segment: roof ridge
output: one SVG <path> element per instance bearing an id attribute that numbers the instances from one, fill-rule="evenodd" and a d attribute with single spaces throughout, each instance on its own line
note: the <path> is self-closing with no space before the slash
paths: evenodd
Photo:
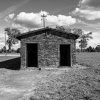
<path id="1" fill-rule="evenodd" d="M 31 31 L 21 34 L 17 35 L 16 38 L 20 40 L 22 38 L 27 36 L 31 36 L 34 35 L 32 36 L 40 34 L 44 32 L 48 31 L 52 30 L 50 31 L 55 31 L 59 33 L 59 34 L 55 33 L 55 35 L 62 36 L 63 38 L 65 34 L 67 38 L 67 35 L 69 35 L 73 36 L 71 35 L 75 36 L 76 40 L 79 36 L 79 35 L 69 32 L 60 30 L 56 28 L 45 27 L 47 28 L 43 28 Z M 32 34 L 33 33 L 35 34 Z M 60 33 L 61 33 L 62 34 L 60 34 Z M 66 33 L 67 33 L 67 34 L 66 35 Z"/>

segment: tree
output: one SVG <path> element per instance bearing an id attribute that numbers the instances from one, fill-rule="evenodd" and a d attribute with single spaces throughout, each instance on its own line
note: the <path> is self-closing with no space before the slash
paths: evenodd
<path id="1" fill-rule="evenodd" d="M 93 47 L 89 46 L 90 47 L 86 48 L 86 52 L 95 52 L 95 49 Z"/>
<path id="2" fill-rule="evenodd" d="M 92 37 L 91 34 L 92 36 L 92 32 L 90 32 L 86 34 L 83 33 L 85 32 L 81 29 L 73 28 L 75 29 L 67 28 L 66 28 L 62 26 L 56 26 L 56 29 L 61 30 L 61 31 L 75 34 L 79 35 L 79 39 L 78 43 L 81 44 L 79 46 L 81 49 L 81 53 L 83 49 L 87 47 L 88 43 L 88 40 L 93 38 Z M 76 40 L 76 42 L 77 42 L 77 41 Z"/>
<path id="3" fill-rule="evenodd" d="M 18 53 L 20 53 L 20 48 L 19 48 L 15 51 Z"/>
<path id="4" fill-rule="evenodd" d="M 56 29 L 60 30 L 64 32 L 73 33 L 74 34 L 81 35 L 82 33 L 82 29 L 78 29 L 76 28 L 72 29 L 70 28 L 66 28 L 63 26 L 56 26 Z"/>
<path id="5" fill-rule="evenodd" d="M 11 52 L 11 49 L 12 45 L 18 43 L 18 40 L 14 37 L 16 37 L 16 35 L 20 34 L 20 31 L 18 29 L 14 28 L 12 28 L 12 29 L 8 27 L 9 28 L 5 28 L 5 32 L 6 32 L 8 36 L 8 40 L 5 42 L 7 43 L 9 52 Z"/>
<path id="6" fill-rule="evenodd" d="M 81 53 L 83 49 L 87 47 L 88 43 L 88 40 L 93 38 L 92 37 L 91 34 L 92 36 L 92 32 L 90 32 L 86 34 L 84 34 L 83 30 L 82 33 L 80 35 L 79 40 L 80 38 L 79 43 L 80 45 L 79 46 L 81 49 Z"/>
<path id="7" fill-rule="evenodd" d="M 71 32 L 71 29 L 70 28 L 66 28 L 63 26 L 56 26 L 56 29 L 64 32 Z"/>
<path id="8" fill-rule="evenodd" d="M 96 52 L 100 52 L 100 45 L 97 45 L 95 49 Z"/>
<path id="9" fill-rule="evenodd" d="M 3 45 L 2 52 L 6 52 L 6 47 L 4 46 Z"/>

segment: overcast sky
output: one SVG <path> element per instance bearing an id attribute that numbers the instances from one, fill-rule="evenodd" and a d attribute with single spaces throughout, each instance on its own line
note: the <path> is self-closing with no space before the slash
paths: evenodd
<path id="1" fill-rule="evenodd" d="M 93 39 L 89 41 L 89 45 L 94 46 L 94 47 L 98 44 L 100 44 L 100 0 L 1 0 L 0 3 L 0 47 L 1 49 L 4 45 L 4 29 L 7 27 L 15 27 L 21 30 L 21 32 L 24 32 L 35 28 L 39 28 L 42 27 L 42 23 L 41 16 L 43 14 L 47 14 L 46 21 L 46 26 L 54 26 L 58 25 L 59 26 L 63 26 L 73 28 L 80 28 L 84 30 L 86 32 L 92 31 L 93 32 L 92 37 L 93 35 Z M 17 44 L 16 47 L 19 47 L 19 44 Z"/>

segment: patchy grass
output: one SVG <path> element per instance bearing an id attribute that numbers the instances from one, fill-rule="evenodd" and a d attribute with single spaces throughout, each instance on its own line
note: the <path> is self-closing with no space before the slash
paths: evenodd
<path id="1" fill-rule="evenodd" d="M 100 73 L 96 73 L 91 69 L 87 68 L 89 69 L 66 68 L 67 69 L 42 69 L 41 71 L 37 70 L 28 70 L 24 71 L 24 70 L 18 71 L 4 70 L 6 69 L 0 70 L 0 94 L 0 100 L 100 100 Z"/>
<path id="2" fill-rule="evenodd" d="M 100 84 L 99 79 L 100 81 L 100 76 L 99 76 L 92 72 L 91 70 L 91 72 L 88 70 L 83 70 L 69 69 L 71 70 L 63 71 L 59 71 L 57 75 L 53 74 L 54 75 L 50 74 L 46 79 L 46 81 L 44 81 L 37 83 L 37 87 L 34 91 L 34 94 L 31 95 L 32 96 L 28 95 L 29 96 L 28 98 L 30 99 L 25 99 L 26 97 L 23 99 L 28 100 L 100 100 Z M 33 92 L 29 93 L 31 94 Z M 95 76 L 93 75 L 97 75 L 96 76 Z M 95 77 L 97 76 L 98 76 L 99 77 Z"/>
<path id="3" fill-rule="evenodd" d="M 78 53 L 77 56 L 77 61 L 80 65 L 81 64 L 90 66 L 86 69 L 71 68 L 61 69 L 42 69 L 41 71 L 37 70 L 29 70 L 23 71 L 25 70 L 17 71 L 13 71 L 5 69 L 0 69 L 0 100 L 100 100 L 100 70 L 98 70 L 98 66 L 100 65 L 100 54 L 98 53 Z M 82 67 L 81 65 L 79 66 Z M 95 67 L 95 71 L 94 69 Z"/>

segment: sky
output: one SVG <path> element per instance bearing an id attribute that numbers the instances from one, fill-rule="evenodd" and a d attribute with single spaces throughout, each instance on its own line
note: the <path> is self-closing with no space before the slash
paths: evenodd
<path id="1" fill-rule="evenodd" d="M 45 18 L 45 22 L 46 26 L 51 26 L 49 27 L 58 26 L 63 26 L 67 28 L 77 28 L 82 29 L 85 33 L 92 32 L 92 35 L 93 39 L 89 40 L 88 46 L 92 46 L 94 47 L 99 44 L 100 44 L 100 0 L 0 0 L 0 47 L 1 49 L 4 45 L 5 37 L 5 28 L 9 27 L 14 28 L 18 28 L 22 33 L 35 29 L 43 27 L 43 23 L 41 15 L 43 15 L 44 14 L 48 16 Z M 12 47 L 15 48 L 19 48 L 19 43 Z"/>

